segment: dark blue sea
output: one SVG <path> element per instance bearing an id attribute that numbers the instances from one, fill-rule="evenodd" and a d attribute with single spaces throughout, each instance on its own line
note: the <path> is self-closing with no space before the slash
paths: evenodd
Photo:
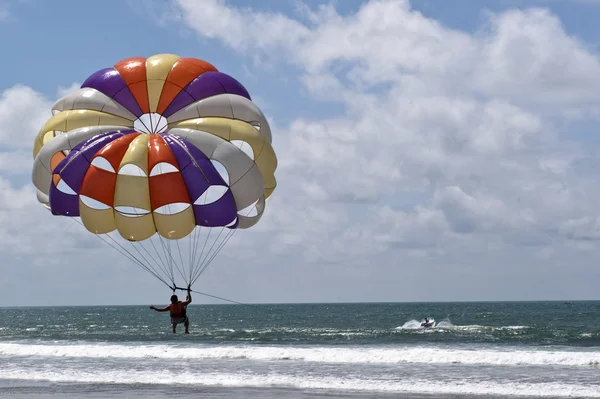
<path id="1" fill-rule="evenodd" d="M 560 302 L 319 304 L 239 305 L 190 305 L 191 335 L 184 335 L 182 325 L 174 335 L 170 329 L 168 313 L 153 312 L 146 306 L 0 308 L 0 397 L 15 398 L 402 398 L 564 397 L 600 398 L 600 302 Z M 420 326 L 423 317 L 433 318 L 436 324 L 429 329 Z"/>

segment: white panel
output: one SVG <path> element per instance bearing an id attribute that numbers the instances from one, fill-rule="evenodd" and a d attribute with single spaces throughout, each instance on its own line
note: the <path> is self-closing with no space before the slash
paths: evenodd
<path id="1" fill-rule="evenodd" d="M 211 204 L 219 200 L 228 191 L 228 187 L 219 185 L 210 185 L 207 189 L 194 203 L 196 205 L 206 205 Z"/>
<path id="2" fill-rule="evenodd" d="M 226 227 L 230 227 L 234 225 L 238 219 L 236 216 L 230 223 L 225 226 Z"/>
<path id="3" fill-rule="evenodd" d="M 232 192 L 235 200 L 238 211 L 245 208 L 253 203 L 262 196 L 264 195 L 264 181 L 262 175 L 257 167 L 253 163 L 253 167 L 240 179 L 234 184 L 230 186 Z"/>
<path id="4" fill-rule="evenodd" d="M 169 133 L 182 138 L 188 141 L 202 152 L 209 158 L 212 158 L 212 155 L 218 146 L 224 143 L 228 143 L 227 141 L 210 133 L 205 132 L 192 129 L 181 128 L 170 129 Z"/>
<path id="5" fill-rule="evenodd" d="M 171 173 L 178 172 L 180 171 L 176 168 L 176 167 L 169 163 L 165 162 L 160 162 L 154 166 L 150 172 L 149 176 L 153 176 Z"/>
<path id="6" fill-rule="evenodd" d="M 97 156 L 92 160 L 91 165 L 92 165 L 100 169 L 108 171 L 113 173 L 117 173 L 116 172 L 113 167 L 108 160 L 103 157 Z"/>
<path id="7" fill-rule="evenodd" d="M 192 103 L 176 112 L 167 118 L 168 123 L 172 123 L 181 121 L 185 120 L 194 119 L 199 117 L 198 111 L 196 107 L 196 103 Z"/>
<path id="8" fill-rule="evenodd" d="M 150 211 L 140 208 L 128 206 L 119 206 L 114 208 L 120 214 L 124 216 L 131 217 L 138 217 L 146 215 L 150 213 Z"/>
<path id="9" fill-rule="evenodd" d="M 149 134 L 152 133 L 152 127 L 150 114 L 145 114 L 136 119 L 134 123 L 134 128 L 137 132 Z"/>
<path id="10" fill-rule="evenodd" d="M 168 122 L 166 118 L 165 118 L 161 115 L 157 114 L 153 114 L 159 116 L 157 121 L 156 124 L 156 133 L 161 133 L 167 130 L 168 126 Z"/>
<path id="11" fill-rule="evenodd" d="M 233 114 L 229 98 L 231 94 L 220 94 L 208 98 L 197 101 L 185 107 L 173 114 L 168 118 L 168 122 L 170 123 L 202 117 L 223 117 L 233 119 Z"/>
<path id="12" fill-rule="evenodd" d="M 123 175 L 138 176 L 145 177 L 146 175 L 143 169 L 142 169 L 136 165 L 132 164 L 127 164 L 120 168 L 118 172 L 119 175 Z"/>
<path id="13" fill-rule="evenodd" d="M 61 111 L 77 109 L 84 109 L 101 111 L 122 117 L 131 120 L 135 120 L 136 116 L 134 115 L 124 107 L 103 93 L 93 88 L 81 88 L 68 94 L 56 102 L 52 107 L 53 111 Z"/>
<path id="14" fill-rule="evenodd" d="M 63 179 L 62 178 L 56 186 L 57 189 L 62 192 L 69 195 L 77 195 L 77 193 L 69 186 L 65 183 Z"/>
<path id="15" fill-rule="evenodd" d="M 110 98 L 99 91 L 95 89 L 91 88 L 83 88 L 78 91 L 74 102 L 73 109 L 84 109 L 100 111 L 102 110 L 106 103 Z"/>
<path id="16" fill-rule="evenodd" d="M 234 118 L 247 122 L 253 125 L 259 125 L 261 129 L 257 129 L 264 138 L 271 144 L 272 140 L 271 129 L 263 113 L 256 104 L 244 97 L 236 95 L 229 95 Z"/>
<path id="17" fill-rule="evenodd" d="M 204 118 L 209 117 L 221 117 L 231 119 L 233 119 L 233 112 L 231 106 L 230 99 L 229 101 L 230 95 L 228 94 L 221 94 L 219 95 L 213 96 L 199 101 L 194 103 L 198 111 L 199 116 Z"/>
<path id="18" fill-rule="evenodd" d="M 39 202 L 45 207 L 48 209 L 50 209 L 49 204 L 49 198 L 47 194 L 45 194 L 39 190 L 36 190 L 36 195 L 38 202 Z"/>
<path id="19" fill-rule="evenodd" d="M 164 215 L 173 215 L 184 211 L 192 205 L 188 203 L 174 203 L 170 204 L 167 204 L 160 207 L 153 211 L 156 213 Z"/>
<path id="20" fill-rule="evenodd" d="M 137 117 L 127 109 L 120 104 L 112 98 L 108 98 L 108 101 L 104 105 L 102 109 L 103 112 L 119 116 L 129 120 L 134 121 Z"/>
<path id="21" fill-rule="evenodd" d="M 253 161 L 249 159 L 247 155 L 234 145 L 223 140 L 223 143 L 216 148 L 211 157 L 211 158 L 220 162 L 225 166 L 229 174 L 230 185 L 234 184 L 255 165 Z"/>
<path id="22" fill-rule="evenodd" d="M 108 205 L 94 199 L 90 197 L 82 195 L 78 196 L 82 202 L 87 206 L 93 209 L 98 210 L 104 210 L 112 208 Z"/>
<path id="23" fill-rule="evenodd" d="M 230 142 L 237 147 L 247 155 L 250 159 L 255 160 L 255 157 L 254 152 L 251 146 L 248 142 L 241 140 L 231 140 Z"/>
<path id="24" fill-rule="evenodd" d="M 78 97 L 79 93 L 80 92 L 77 91 L 69 93 L 58 100 L 53 104 L 52 109 L 54 111 L 59 111 L 61 112 L 67 110 L 72 110 L 73 108 L 74 102 L 77 97 Z"/>
<path id="25" fill-rule="evenodd" d="M 239 223 L 238 228 L 242 229 L 246 229 L 251 227 L 255 225 L 261 218 L 264 213 L 265 205 L 265 199 L 263 195 L 255 205 L 257 214 L 256 216 L 248 217 L 243 216 L 242 214 L 238 214 Z"/>
<path id="26" fill-rule="evenodd" d="M 215 160 L 211 160 L 212 166 L 216 169 L 220 176 L 223 180 L 228 186 L 230 185 L 230 181 L 229 174 L 227 170 L 224 165 L 220 162 Z"/>

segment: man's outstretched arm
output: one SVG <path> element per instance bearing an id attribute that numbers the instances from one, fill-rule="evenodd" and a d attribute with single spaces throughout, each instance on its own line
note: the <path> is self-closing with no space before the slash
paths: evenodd
<path id="1" fill-rule="evenodd" d="M 192 302 L 191 292 L 192 291 L 188 288 L 186 300 L 182 303 L 184 303 L 184 305 L 187 305 Z"/>
<path id="2" fill-rule="evenodd" d="M 165 306 L 167 307 L 162 308 L 158 308 L 153 305 L 150 305 L 150 309 L 161 312 L 168 311 L 170 309 L 170 305 Z"/>

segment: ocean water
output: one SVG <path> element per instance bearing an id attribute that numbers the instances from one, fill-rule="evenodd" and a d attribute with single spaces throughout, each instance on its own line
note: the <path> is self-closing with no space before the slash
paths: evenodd
<path id="1" fill-rule="evenodd" d="M 496 302 L 488 303 L 293 304 L 289 305 L 190 305 L 191 335 L 185 335 L 180 324 L 176 335 L 171 332 L 168 314 L 151 311 L 147 306 L 0 308 L 0 397 L 29 398 L 161 398 L 448 398 L 495 397 L 600 398 L 600 302 Z M 419 327 L 424 316 L 435 319 L 436 325 L 431 328 Z"/>

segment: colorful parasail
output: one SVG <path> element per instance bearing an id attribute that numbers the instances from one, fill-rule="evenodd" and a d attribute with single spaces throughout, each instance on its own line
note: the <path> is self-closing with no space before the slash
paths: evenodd
<path id="1" fill-rule="evenodd" d="M 55 215 L 74 218 L 90 232 L 100 236 L 107 235 L 117 250 L 173 288 L 177 287 L 175 273 L 179 273 L 186 286 L 191 286 L 225 244 L 234 230 L 255 226 L 264 214 L 265 202 L 276 187 L 275 172 L 277 165 L 269 124 L 242 84 L 204 60 L 159 53 L 148 58 L 136 57 L 120 61 L 111 68 L 101 69 L 87 78 L 80 88 L 59 99 L 52 108 L 53 115 L 36 135 L 33 151 L 34 161 L 32 179 L 37 191 L 37 200 Z M 175 242 L 181 254 L 180 241 L 188 237 L 188 261 L 177 265 L 171 244 Z M 199 238 L 202 228 L 217 229 L 220 240 L 209 244 Z M 129 250 L 127 245 L 140 244 L 145 252 Z M 115 241 L 115 231 L 123 242 Z M 155 252 L 144 247 L 149 242 Z"/>

